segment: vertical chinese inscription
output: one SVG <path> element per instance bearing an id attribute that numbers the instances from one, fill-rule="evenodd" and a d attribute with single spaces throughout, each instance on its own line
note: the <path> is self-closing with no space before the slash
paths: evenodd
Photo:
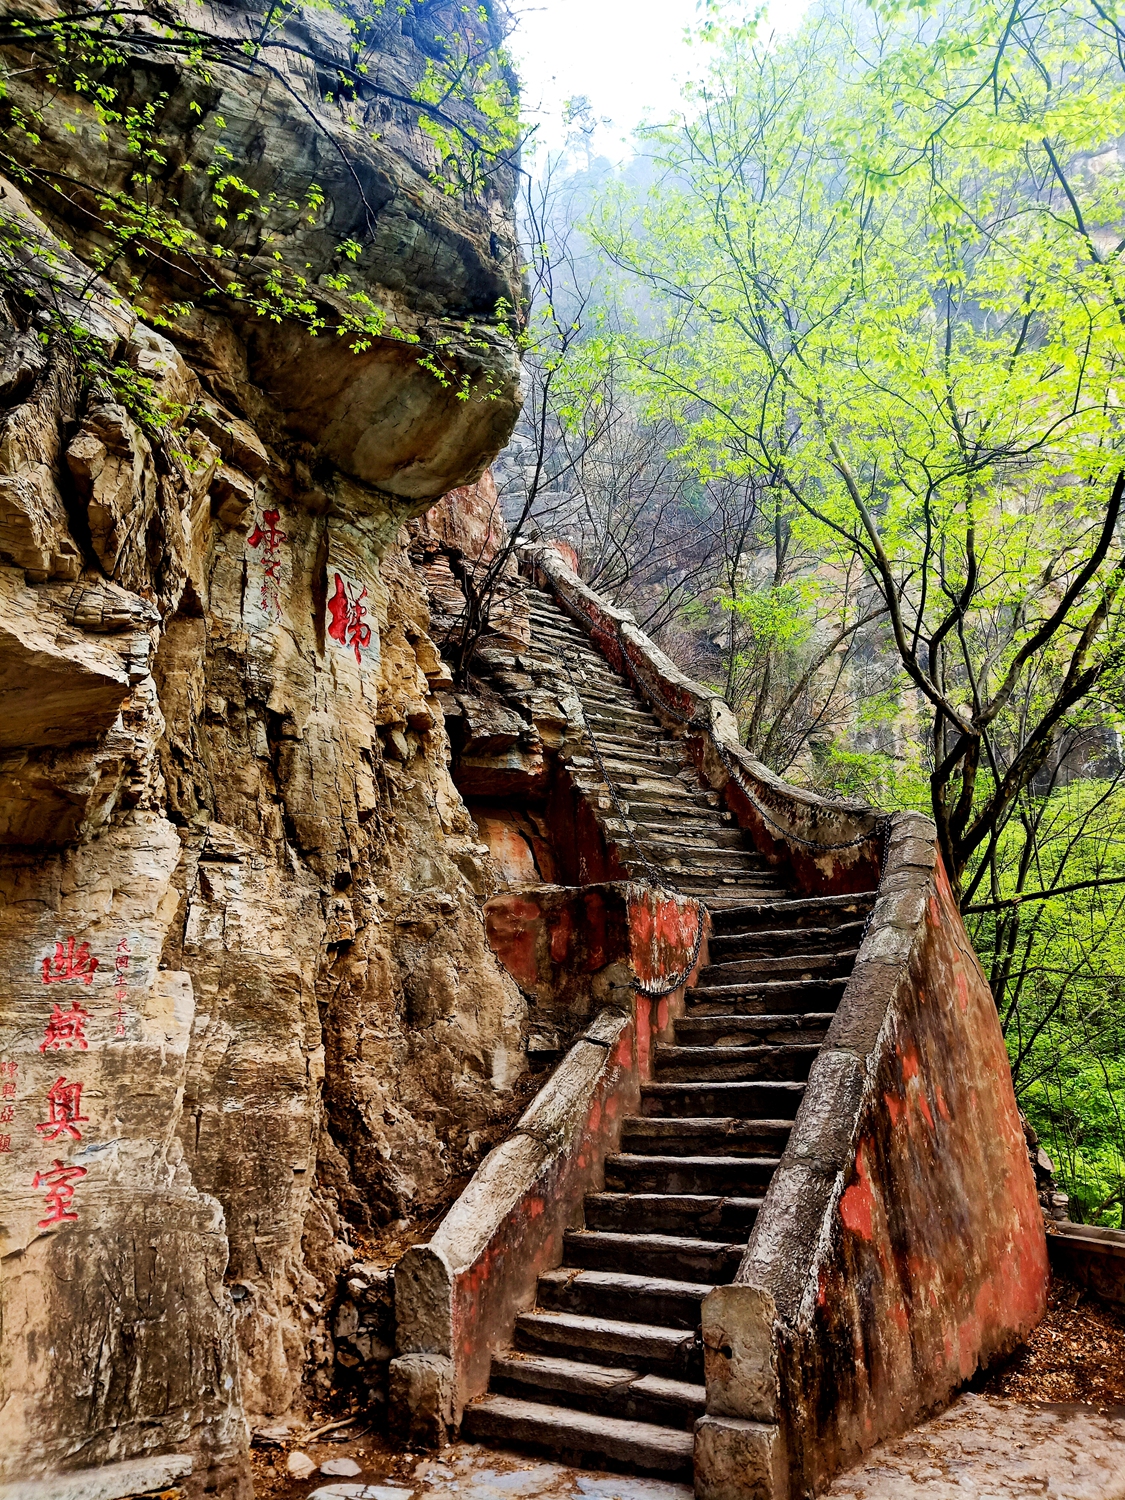
<path id="1" fill-rule="evenodd" d="M 344 648 L 353 650 L 357 664 L 362 665 L 362 655 L 370 646 L 372 638 L 371 626 L 366 622 L 369 611 L 364 602 L 368 597 L 367 587 L 343 578 L 337 571 L 334 575 L 334 592 L 327 605 L 330 621 L 327 628 L 328 636 Z"/>
<path id="2" fill-rule="evenodd" d="M 15 1118 L 15 1101 L 17 1090 L 18 1063 L 14 1060 L 0 1061 L 0 1127 L 12 1124 Z M 11 1131 L 0 1132 L 0 1154 L 11 1152 Z"/>
<path id="3" fill-rule="evenodd" d="M 35 1121 L 35 1133 L 45 1142 L 82 1142 L 81 1125 L 89 1122 L 82 1105 L 83 1081 L 60 1074 L 46 1092 L 43 1107 L 44 1118 Z M 88 1168 L 56 1157 L 48 1168 L 35 1171 L 31 1187 L 44 1190 L 46 1215 L 38 1221 L 41 1229 L 79 1218 L 77 1209 L 73 1207 L 76 1185 L 88 1174 Z M 90 1049 L 86 1029 L 92 1015 L 77 997 L 71 999 L 69 1006 L 54 1000 L 38 1049 L 41 1054 L 64 1051 L 84 1053 Z M 88 943 L 71 936 L 54 942 L 54 952 L 40 960 L 39 971 L 43 985 L 74 983 L 91 986 L 100 961 L 90 954 Z M 121 971 L 115 971 L 115 976 L 120 984 Z M 123 1000 L 118 1004 L 123 1014 Z"/>
<path id="4" fill-rule="evenodd" d="M 263 613 L 270 619 L 280 618 L 280 578 L 282 561 L 281 548 L 289 537 L 277 527 L 281 513 L 275 509 L 264 510 L 247 540 L 247 545 L 258 553 L 262 573 L 260 589 L 260 602 Z"/>
<path id="5" fill-rule="evenodd" d="M 114 994 L 116 1006 L 115 1017 L 115 1037 L 124 1038 L 126 1034 L 126 1003 L 128 991 L 128 974 L 131 952 L 127 938 L 123 937 L 118 943 L 115 958 L 115 987 Z"/>

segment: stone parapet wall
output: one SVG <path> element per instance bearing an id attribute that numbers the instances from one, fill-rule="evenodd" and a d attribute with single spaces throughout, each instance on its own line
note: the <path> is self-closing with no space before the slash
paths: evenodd
<path id="1" fill-rule="evenodd" d="M 1065 1221 L 1052 1224 L 1046 1239 L 1051 1265 L 1057 1272 L 1084 1287 L 1105 1302 L 1125 1309 L 1125 1230 L 1078 1224 Z"/>
<path id="2" fill-rule="evenodd" d="M 409 1249 L 395 1267 L 396 1357 L 391 1365 L 391 1416 L 400 1433 L 416 1446 L 440 1447 L 458 1429 L 465 1406 L 488 1385 L 492 1357 L 508 1348 L 517 1315 L 534 1304 L 538 1276 L 561 1263 L 564 1232 L 581 1224 L 584 1197 L 602 1184 L 605 1156 L 618 1148 L 623 1119 L 638 1108 L 641 1084 L 652 1075 L 652 1043 L 682 1010 L 682 993 L 699 966 L 706 915 L 695 901 L 636 885 L 580 888 L 540 887 L 500 894 L 486 904 L 486 925 L 492 949 L 526 991 L 559 1012 L 569 1004 L 582 1016 L 597 1008 L 507 1139 L 490 1153 L 428 1244 Z"/>
<path id="3" fill-rule="evenodd" d="M 721 699 L 684 676 L 633 622 L 587 589 L 557 550 L 525 546 L 521 566 L 553 594 L 617 668 L 626 671 L 657 713 L 686 738 L 697 767 L 756 843 L 802 895 L 879 890 L 841 1005 L 813 1067 L 790 1140 L 770 1186 L 737 1279 L 705 1299 L 703 1318 L 708 1410 L 696 1430 L 696 1493 L 708 1500 L 784 1500 L 815 1493 L 867 1449 L 946 1403 L 980 1366 L 1009 1351 L 1045 1311 L 1048 1251 L 996 1009 L 942 868 L 931 820 L 916 814 L 883 815 L 862 804 L 827 799 L 783 782 L 741 749 L 733 716 Z"/>

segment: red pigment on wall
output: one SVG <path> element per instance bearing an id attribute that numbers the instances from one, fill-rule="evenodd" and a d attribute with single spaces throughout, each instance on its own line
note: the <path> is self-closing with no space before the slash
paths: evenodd
<path id="1" fill-rule="evenodd" d="M 864 1155 L 864 1146 L 862 1143 L 857 1151 L 856 1162 L 857 1180 L 843 1193 L 840 1204 L 840 1214 L 845 1226 L 867 1241 L 872 1242 L 874 1238 L 873 1216 L 874 1200 Z"/>
<path id="2" fill-rule="evenodd" d="M 536 928 L 541 919 L 541 911 L 537 904 L 525 898 L 512 897 L 491 903 L 486 911 L 486 933 L 490 945 L 502 962 L 519 982 L 528 988 L 534 988 L 538 978 L 538 966 L 536 956 Z"/>
<path id="3" fill-rule="evenodd" d="M 573 923 L 569 907 L 564 907 L 556 914 L 550 935 L 549 952 L 553 962 L 560 964 L 566 960 L 570 949 L 570 941 L 573 931 Z"/>

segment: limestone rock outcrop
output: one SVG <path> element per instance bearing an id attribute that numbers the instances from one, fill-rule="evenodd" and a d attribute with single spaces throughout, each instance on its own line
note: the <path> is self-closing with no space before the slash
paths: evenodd
<path id="1" fill-rule="evenodd" d="M 378 1282 L 381 1238 L 440 1210 L 521 1107 L 526 1093 L 526 1004 L 486 943 L 481 905 L 496 883 L 489 856 L 451 779 L 439 691 L 449 686 L 403 524 L 455 485 L 474 487 L 513 423 L 518 394 L 516 350 L 495 309 L 518 294 L 509 180 L 452 199 L 431 182 L 432 150 L 406 105 L 442 23 L 441 7 L 387 8 L 371 55 L 386 91 L 354 106 L 382 128 L 346 135 L 359 182 L 332 146 L 346 126 L 325 106 L 309 47 L 330 67 L 348 38 L 328 12 L 299 13 L 305 51 L 279 80 L 217 69 L 203 118 L 187 113 L 192 90 L 167 56 L 131 73 L 132 103 L 155 102 L 170 152 L 160 191 L 180 194 L 190 217 L 192 174 L 219 135 L 249 181 L 285 200 L 319 181 L 327 208 L 282 224 L 280 253 L 320 274 L 343 236 L 363 241 L 354 275 L 425 346 L 438 329 L 453 378 L 443 384 L 402 337 L 375 339 L 359 354 L 332 334 L 259 318 L 223 298 L 159 331 L 89 269 L 98 245 L 89 203 L 120 188 L 123 163 L 79 101 L 68 131 L 50 115 L 36 137 L 8 136 L 34 170 L 0 186 L 0 222 L 20 228 L 0 249 L 0 559 L 0 1233 L 3 1239 L 0 1483 L 174 1452 L 193 1458 L 188 1493 L 246 1494 L 249 1430 L 297 1413 L 332 1380 L 337 1335 L 349 1362 L 374 1357 L 340 1308 L 338 1278 L 361 1263 Z M 165 413 L 155 424 L 83 363 L 36 298 L 36 257 L 106 358 L 138 375 Z M 13 44 L 9 110 L 32 104 L 44 61 Z M 158 310 L 184 291 L 172 273 L 145 283 L 146 305 Z M 235 31 L 255 9 L 212 4 L 210 19 Z M 64 198 L 44 185 L 63 169 L 82 186 Z"/>

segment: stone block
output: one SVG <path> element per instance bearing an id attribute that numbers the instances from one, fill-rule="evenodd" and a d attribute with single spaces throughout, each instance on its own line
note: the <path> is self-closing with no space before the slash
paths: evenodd
<path id="1" fill-rule="evenodd" d="M 790 1490 L 782 1436 L 778 1426 L 709 1415 L 699 1418 L 695 1430 L 695 1495 L 698 1500 L 789 1500 Z"/>
<path id="2" fill-rule="evenodd" d="M 448 1442 L 453 1419 L 454 1369 L 452 1360 L 445 1356 L 434 1354 L 406 1354 L 391 1361 L 389 1403 L 392 1429 L 399 1438 L 412 1446 L 425 1449 L 438 1449 Z"/>

